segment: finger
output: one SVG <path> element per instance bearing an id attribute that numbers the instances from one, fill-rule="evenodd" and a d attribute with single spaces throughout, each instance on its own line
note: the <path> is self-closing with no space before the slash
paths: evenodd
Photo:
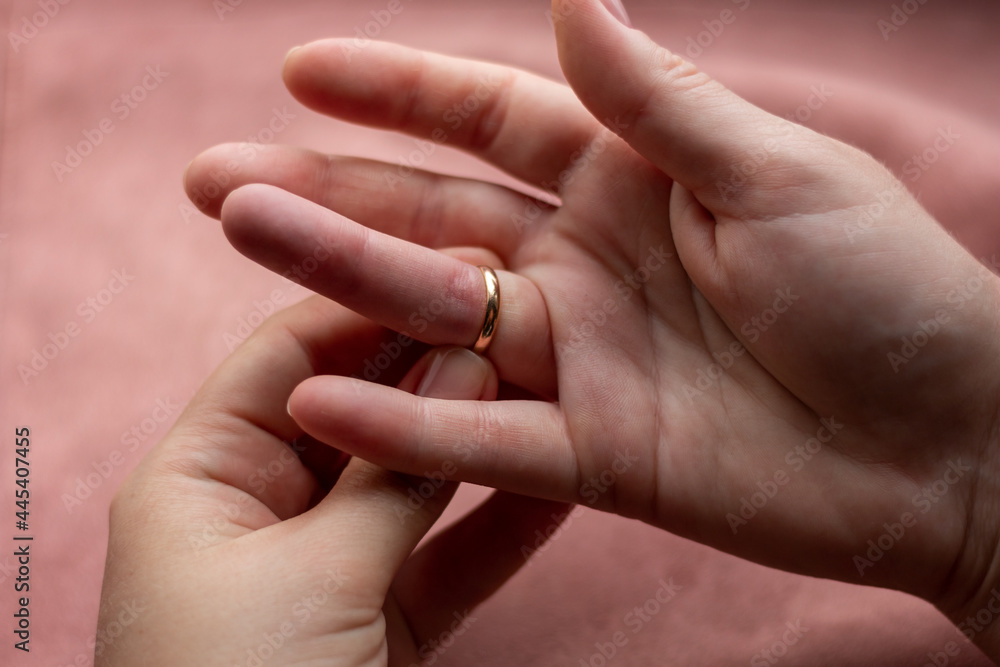
<path id="1" fill-rule="evenodd" d="M 303 433 L 287 413 L 286 405 L 293 388 L 305 379 L 319 373 L 360 374 L 363 360 L 374 356 L 385 338 L 384 329 L 329 301 L 316 296 L 288 309 L 269 319 L 214 372 L 191 401 L 167 437 L 160 442 L 122 487 L 121 496 L 152 493 L 167 478 L 176 481 L 175 474 L 186 476 L 183 486 L 192 502 L 209 501 L 215 505 L 234 504 L 243 509 L 240 521 L 257 527 L 301 513 L 314 501 L 322 486 L 296 453 L 310 447 L 296 441 Z M 258 500 L 271 515 L 258 514 L 258 506 L 245 503 L 249 497 Z M 197 530 L 198 526 L 189 527 L 185 518 L 184 529 Z"/>
<path id="2" fill-rule="evenodd" d="M 551 185 L 570 164 L 572 154 L 588 144 L 600 127 L 566 87 L 541 77 L 503 66 L 443 56 L 386 43 L 371 42 L 365 50 L 354 54 L 351 39 L 330 39 L 312 43 L 290 52 L 285 62 L 284 79 L 291 93 L 302 103 L 316 110 L 348 121 L 399 131 L 431 140 L 432 147 L 445 144 L 471 152 L 520 179 L 548 190 L 559 190 Z"/>
<path id="3" fill-rule="evenodd" d="M 617 119 L 617 126 L 608 126 L 673 179 L 710 202 L 725 206 L 730 200 L 752 190 L 747 182 L 766 182 L 785 171 L 798 169 L 798 183 L 809 164 L 794 165 L 784 158 L 795 154 L 789 144 L 808 140 L 813 133 L 762 110 L 737 96 L 681 57 L 656 44 L 642 32 L 624 26 L 597 0 L 552 0 L 560 62 L 568 82 L 585 106 L 599 119 Z M 750 160 L 754 165 L 753 173 L 733 182 L 732 169 Z"/>
<path id="4" fill-rule="evenodd" d="M 351 458 L 342 452 L 316 440 L 307 434 L 303 434 L 293 442 L 292 446 L 305 466 L 312 472 L 319 484 L 310 506 L 314 506 L 331 490 Z M 492 252 L 479 248 L 447 248 L 440 251 L 465 262 L 477 265 L 502 266 L 501 260 Z M 427 375 L 428 366 L 434 362 L 436 355 L 426 354 L 408 371 L 398 388 L 412 393 L 417 392 L 419 379 Z M 487 392 L 496 395 L 498 387 L 495 371 L 490 367 L 492 374 L 491 385 L 487 387 Z M 463 398 L 470 395 L 459 387 L 457 398 Z M 409 359 L 403 358 L 401 362 L 409 366 Z M 438 396 L 445 399 L 450 396 Z"/>
<path id="5" fill-rule="evenodd" d="M 303 279 L 308 287 L 385 326 L 432 345 L 473 346 L 479 335 L 484 321 L 487 293 L 480 269 L 432 250 L 367 229 L 329 210 L 271 186 L 250 185 L 231 194 L 223 208 L 222 223 L 228 238 L 242 254 L 287 277 Z M 500 270 L 501 314 L 489 355 L 503 379 L 545 396 L 554 396 L 556 384 L 554 358 L 546 308 L 540 292 L 527 278 Z"/>
<path id="6" fill-rule="evenodd" d="M 389 179 L 396 166 L 369 160 L 331 156 L 303 149 L 276 145 L 254 146 L 252 152 L 246 149 L 247 144 L 224 144 L 209 149 L 195 158 L 184 173 L 184 186 L 191 201 L 206 214 L 218 218 L 224 201 L 231 192 L 245 185 L 259 183 L 272 185 L 307 199 L 378 231 L 431 248 L 462 245 L 491 247 L 505 257 L 513 252 L 521 241 L 512 220 L 512 214 L 523 214 L 526 206 L 535 203 L 541 209 L 556 210 L 531 198 L 498 185 L 415 170 L 402 181 Z"/>
<path id="7" fill-rule="evenodd" d="M 299 425 L 316 438 L 342 450 L 400 472 L 418 474 L 436 470 L 450 470 L 452 478 L 526 495 L 568 502 L 578 501 L 578 464 L 561 411 L 556 404 L 539 401 L 503 401 L 492 403 L 468 401 L 444 401 L 415 397 L 404 392 L 346 378 L 327 376 L 307 380 L 293 391 L 289 406 Z"/>
<path id="8" fill-rule="evenodd" d="M 358 575 L 365 578 L 357 590 L 387 591 L 398 569 L 441 514 L 457 488 L 457 484 L 448 479 L 447 471 L 423 471 L 423 477 L 412 477 L 395 473 L 358 459 L 353 459 L 329 495 L 301 519 L 296 538 L 311 549 L 328 549 L 339 557 L 365 564 Z M 495 370 L 486 359 L 463 348 L 440 348 L 428 352 L 411 370 L 399 385 L 401 389 L 417 391 L 422 395 L 444 401 L 456 399 L 491 401 L 496 398 L 498 383 Z"/>
<path id="9" fill-rule="evenodd" d="M 572 508 L 565 503 L 541 500 L 498 491 L 471 513 L 435 537 L 407 560 L 393 584 L 393 590 L 400 605 L 406 611 L 414 635 L 422 640 L 437 636 L 454 622 L 487 599 L 524 566 L 545 541 L 570 515 Z"/>
<path id="10" fill-rule="evenodd" d="M 438 249 L 441 253 L 458 260 L 464 263 L 476 266 L 488 266 L 498 270 L 504 269 L 505 265 L 502 259 L 495 253 L 485 248 L 461 247 L 450 247 Z"/>
<path id="11" fill-rule="evenodd" d="M 415 365 L 399 385 L 399 390 L 419 396 L 441 399 L 460 400 L 495 400 L 498 387 L 498 381 L 494 367 L 484 358 L 465 348 L 457 347 L 438 347 L 426 355 Z"/>

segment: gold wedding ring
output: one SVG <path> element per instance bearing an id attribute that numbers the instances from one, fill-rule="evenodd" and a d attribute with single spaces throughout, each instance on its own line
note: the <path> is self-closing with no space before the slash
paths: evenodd
<path id="1" fill-rule="evenodd" d="M 500 294 L 498 277 L 492 268 L 485 266 L 478 266 L 485 279 L 487 299 L 484 319 L 480 335 L 472 349 L 476 354 L 484 355 L 489 347 L 496 332 L 500 309 Z"/>

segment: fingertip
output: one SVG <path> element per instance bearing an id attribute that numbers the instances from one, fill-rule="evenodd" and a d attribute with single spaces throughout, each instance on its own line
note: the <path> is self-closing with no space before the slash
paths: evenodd
<path id="1" fill-rule="evenodd" d="M 553 5 L 569 12 L 555 23 L 560 63 L 567 81 L 587 110 L 671 178 L 701 196 L 713 196 L 718 204 L 732 204 L 716 196 L 720 183 L 724 183 L 730 168 L 764 146 L 769 146 L 785 135 L 784 120 L 763 111 L 733 93 L 698 67 L 689 49 L 683 54 L 662 46 L 641 31 L 627 28 L 596 0 L 578 3 L 568 0 L 557 0 Z"/>
<path id="2" fill-rule="evenodd" d="M 365 459 L 380 463 L 385 456 L 390 456 L 398 462 L 401 457 L 397 447 L 402 435 L 398 429 L 399 424 L 385 422 L 385 414 L 401 414 L 398 399 L 407 397 L 400 392 L 350 377 L 336 376 L 315 376 L 300 383 L 291 393 L 288 403 L 290 413 L 300 428 L 313 437 L 351 455 L 361 455 Z M 382 440 L 380 447 L 372 445 Z"/>
<path id="3" fill-rule="evenodd" d="M 185 168 L 182 178 L 183 187 L 187 196 L 199 211 L 213 218 L 219 219 L 222 202 L 226 195 L 226 190 L 213 181 L 211 175 L 218 164 L 225 162 L 229 153 L 228 145 L 222 144 L 206 149 L 193 158 Z"/>
<path id="4" fill-rule="evenodd" d="M 585 54 L 595 47 L 595 39 L 599 38 L 603 41 L 613 40 L 616 35 L 626 35 L 633 30 L 632 26 L 617 16 L 615 11 L 606 6 L 603 0 L 553 0 L 551 8 L 553 25 L 555 29 L 561 58 L 564 50 L 568 51 L 578 49 Z"/>
<path id="5" fill-rule="evenodd" d="M 580 100 L 595 117 L 607 126 L 609 118 L 614 118 L 629 102 L 616 99 L 616 95 L 608 95 L 609 90 L 630 92 L 629 97 L 633 97 L 629 89 L 635 77 L 635 54 L 640 47 L 634 41 L 638 39 L 649 40 L 644 34 L 622 23 L 598 0 L 553 0 L 552 9 L 559 62 L 567 81 Z M 621 131 L 612 128 L 617 134 Z"/>
<path id="6" fill-rule="evenodd" d="M 267 175 L 267 170 L 276 171 L 284 166 L 280 163 L 276 164 L 261 146 L 252 144 L 229 142 L 219 144 L 205 150 L 196 156 L 186 167 L 183 176 L 183 184 L 186 194 L 199 210 L 213 218 L 219 219 L 225 202 L 230 194 L 237 188 L 239 183 L 255 173 L 247 169 L 249 163 L 258 159 L 257 169 Z"/>
<path id="7" fill-rule="evenodd" d="M 219 216 L 224 234 L 232 246 L 246 256 L 260 262 L 259 250 L 266 245 L 267 220 L 275 217 L 269 210 L 273 208 L 275 196 L 280 189 L 265 184 L 248 184 L 235 189 L 225 199 L 222 203 Z"/>
<path id="8" fill-rule="evenodd" d="M 282 78 L 285 86 L 295 99 L 309 107 L 314 106 L 320 90 L 334 83 L 330 76 L 330 66 L 337 61 L 331 56 L 336 47 L 336 39 L 323 39 L 292 48 L 285 56 L 282 69 Z"/>
<path id="9" fill-rule="evenodd" d="M 234 189 L 223 201 L 220 208 L 220 219 L 223 224 L 223 228 L 228 238 L 230 232 L 239 229 L 243 221 L 250 216 L 251 212 L 256 208 L 256 191 L 258 187 L 255 183 Z"/>
<path id="10" fill-rule="evenodd" d="M 310 413 L 311 406 L 314 401 L 313 396 L 316 377 L 312 377 L 305 380 L 295 387 L 289 396 L 286 405 L 286 410 L 291 418 L 295 421 L 298 426 L 307 432 L 311 431 L 305 425 L 308 420 Z"/>
<path id="11" fill-rule="evenodd" d="M 282 67 L 282 79 L 285 83 L 286 87 L 289 87 L 289 82 L 296 69 L 304 47 L 300 45 L 292 47 L 286 54 L 283 60 Z"/>
<path id="12" fill-rule="evenodd" d="M 314 430 L 308 427 L 310 411 L 310 406 L 313 401 L 313 388 L 311 385 L 316 378 L 307 378 L 293 389 L 286 403 L 286 409 L 290 417 L 295 421 L 298 426 L 311 435 L 314 435 Z"/>
<path id="13" fill-rule="evenodd" d="M 413 393 L 421 397 L 456 400 L 495 400 L 498 384 L 495 368 L 486 358 L 463 347 L 448 347 L 434 350 L 422 359 L 421 370 L 422 374 Z"/>

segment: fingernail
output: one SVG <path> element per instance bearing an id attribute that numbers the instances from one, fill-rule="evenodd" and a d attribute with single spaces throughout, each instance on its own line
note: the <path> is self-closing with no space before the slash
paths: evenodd
<path id="1" fill-rule="evenodd" d="M 417 396 L 445 399 L 474 400 L 480 397 L 487 381 L 489 369 L 486 361 L 480 356 L 465 348 L 452 348 L 437 353 L 416 391 Z"/>
<path id="2" fill-rule="evenodd" d="M 287 52 L 284 59 L 287 61 L 288 58 L 296 51 L 302 47 L 298 46 L 294 46 Z"/>
<path id="3" fill-rule="evenodd" d="M 631 28 L 632 26 L 631 22 L 621 0 L 602 0 L 602 2 L 607 9 L 621 22 L 625 25 Z"/>

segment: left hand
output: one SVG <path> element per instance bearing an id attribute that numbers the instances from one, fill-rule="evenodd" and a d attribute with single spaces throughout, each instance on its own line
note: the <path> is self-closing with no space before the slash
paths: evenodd
<path id="1" fill-rule="evenodd" d="M 563 505 L 499 493 L 410 557 L 411 552 L 441 514 L 456 489 L 449 470 L 426 471 L 435 481 L 397 474 L 342 454 L 304 436 L 285 409 L 294 386 L 315 374 L 361 374 L 364 360 L 374 358 L 390 332 L 318 296 L 273 316 L 212 375 L 171 430 L 127 479 L 112 502 L 109 545 L 99 623 L 96 665 L 236 665 L 269 664 L 410 665 L 441 651 L 476 622 L 469 612 L 523 565 L 521 545 L 533 543 L 535 527 L 546 525 Z M 453 348 L 430 351 L 397 385 L 435 398 L 494 399 L 498 388 L 493 366 L 470 352 Z"/>
<path id="2" fill-rule="evenodd" d="M 481 328 L 485 290 L 479 270 L 422 246 L 463 245 L 489 248 L 503 258 L 501 322 L 489 355 L 503 381 L 532 395 L 521 401 L 434 401 L 341 377 L 313 377 L 295 390 L 290 406 L 297 422 L 318 439 L 401 472 L 418 474 L 476 443 L 461 480 L 545 498 L 580 502 L 644 521 L 743 558 L 800 573 L 903 590 L 930 601 L 957 622 L 977 613 L 1000 584 L 1000 487 L 996 464 L 1000 457 L 1000 280 L 957 244 L 884 166 L 862 151 L 756 108 L 608 12 L 598 0 L 553 0 L 552 8 L 562 69 L 572 89 L 518 70 L 373 42 L 345 61 L 351 40 L 326 40 L 303 46 L 285 59 L 285 82 L 297 99 L 319 112 L 417 137 L 400 166 L 269 145 L 248 165 L 235 146 L 222 146 L 198 158 L 188 172 L 187 189 L 207 213 L 220 216 L 228 237 L 241 252 L 275 271 L 287 271 L 322 240 L 330 255 L 309 278 L 311 287 L 373 320 L 433 345 L 470 343 Z M 550 191 L 545 200 L 487 182 L 417 170 L 443 144 L 471 153 L 518 179 L 527 192 Z M 212 201 L 197 197 L 231 161 L 240 170 Z M 975 638 L 1000 657 L 1000 625 L 994 640 Z"/>

